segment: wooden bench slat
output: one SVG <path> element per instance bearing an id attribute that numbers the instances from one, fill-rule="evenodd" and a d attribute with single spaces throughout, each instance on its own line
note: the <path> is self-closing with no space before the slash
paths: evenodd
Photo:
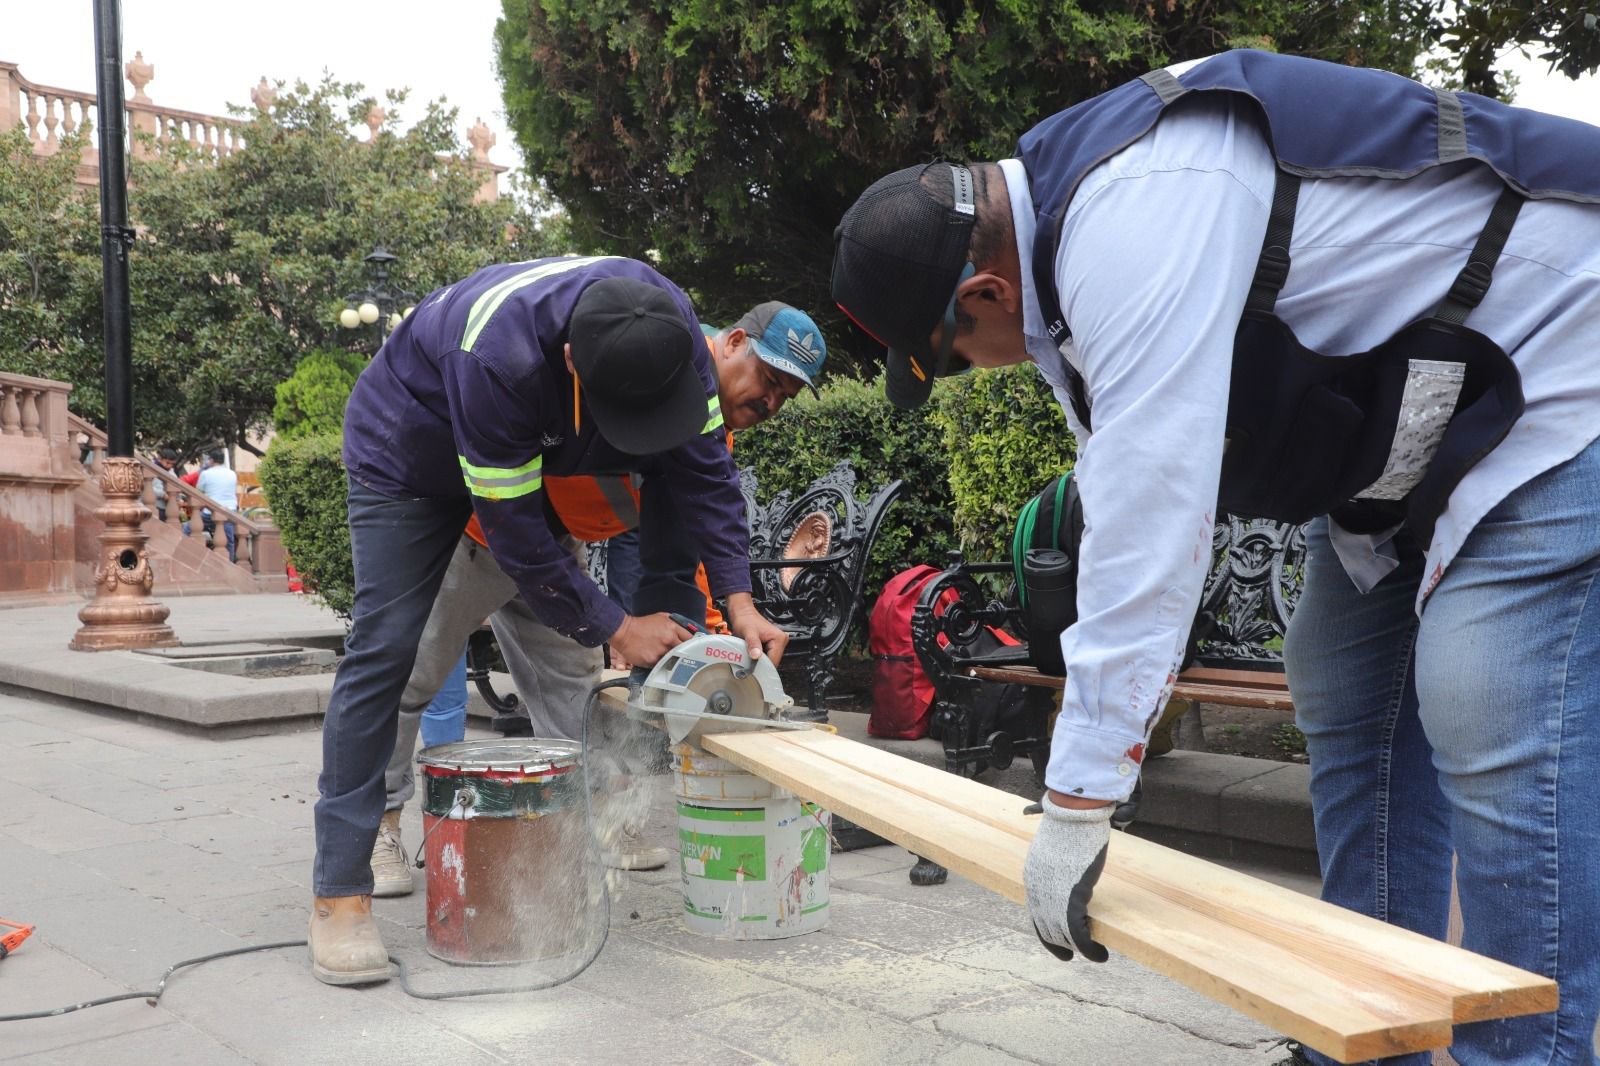
<path id="1" fill-rule="evenodd" d="M 1292 711 L 1293 703 L 1282 675 L 1266 672 L 1258 675 L 1262 680 L 1246 684 L 1234 683 L 1241 675 L 1248 680 L 1256 672 L 1194 668 L 1180 674 L 1172 692 L 1173 698 L 1192 701 Z M 970 676 L 986 681 L 1064 689 L 1065 678 L 1040 673 L 1032 666 L 1014 666 L 1000 667 L 972 666 L 966 671 Z"/>
<path id="2" fill-rule="evenodd" d="M 1263 915 L 1275 919 L 1270 938 L 1290 947 L 1309 937 L 1324 938 L 1331 952 L 1349 951 L 1351 937 L 1363 930 L 1379 938 L 1379 949 L 1388 954 L 1375 956 L 1358 937 L 1352 960 L 1367 966 L 1376 958 L 1393 973 L 1412 972 L 1418 985 L 1446 991 L 1451 998 L 1453 1020 L 1457 1023 L 1507 1015 L 1481 1012 L 1501 1010 L 1501 997 L 1539 988 L 1526 1013 L 1540 1010 L 1546 979 L 1433 939 L 1322 903 L 1321 901 L 1131 835 L 1114 834 L 1113 845 L 1119 875 L 1140 878 L 1153 890 L 1191 909 L 1228 913 L 1230 923 L 1252 930 Z M 1026 801 L 1004 792 L 873 747 L 815 731 L 782 734 L 786 743 L 810 749 L 851 768 L 950 809 L 969 813 L 999 830 L 1030 841 L 1038 819 L 1021 814 Z M 1405 942 L 1403 951 L 1393 954 L 1399 942 Z"/>
<path id="3" fill-rule="evenodd" d="M 1096 937 L 1109 946 L 1344 1062 L 1448 1046 L 1451 1022 L 1554 1009 L 1555 985 L 1543 979 L 1126 835 L 1117 833 L 1091 907 Z M 707 749 L 1012 899 L 1022 902 L 1021 868 L 1036 820 L 1022 816 L 1022 799 L 830 734 L 774 732 L 718 735 L 704 738 Z"/>

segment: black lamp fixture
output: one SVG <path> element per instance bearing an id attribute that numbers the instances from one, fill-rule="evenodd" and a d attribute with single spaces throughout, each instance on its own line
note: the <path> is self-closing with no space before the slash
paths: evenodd
<path id="1" fill-rule="evenodd" d="M 339 315 L 339 324 L 348 329 L 356 329 L 364 325 L 379 324 L 381 341 L 415 309 L 416 294 L 389 285 L 391 267 L 399 258 L 380 245 L 363 259 L 368 266 L 369 283 L 366 288 L 346 295 L 347 306 Z"/>

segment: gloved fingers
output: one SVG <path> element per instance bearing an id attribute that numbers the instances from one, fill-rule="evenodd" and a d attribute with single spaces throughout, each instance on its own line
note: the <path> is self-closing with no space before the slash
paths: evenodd
<path id="1" fill-rule="evenodd" d="M 1105 947 L 1092 939 L 1089 933 L 1087 907 L 1092 897 L 1094 888 L 1103 870 L 1107 855 L 1107 847 L 1103 846 L 1070 892 L 1067 917 L 1067 932 L 1073 944 L 1087 961 L 1101 963 L 1107 961 L 1109 954 Z"/>
<path id="2" fill-rule="evenodd" d="M 1035 921 L 1033 925 L 1036 935 L 1046 950 L 1061 961 L 1071 961 L 1074 956 L 1073 949 L 1047 940 Z"/>

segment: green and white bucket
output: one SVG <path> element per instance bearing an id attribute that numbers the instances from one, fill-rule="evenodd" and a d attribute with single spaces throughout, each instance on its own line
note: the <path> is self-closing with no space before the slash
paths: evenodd
<path id="1" fill-rule="evenodd" d="M 762 779 L 688 744 L 673 747 L 685 924 L 691 931 L 720 938 L 742 940 L 779 939 L 814 931 L 826 925 L 829 914 L 828 866 L 830 850 L 827 812 Z"/>

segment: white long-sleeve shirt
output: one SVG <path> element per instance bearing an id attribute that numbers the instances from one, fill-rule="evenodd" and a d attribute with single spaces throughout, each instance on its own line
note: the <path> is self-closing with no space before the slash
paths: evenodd
<path id="1" fill-rule="evenodd" d="M 1167 113 L 1149 134 L 1087 173 L 1067 209 L 1055 271 L 1057 295 L 1073 340 L 1061 351 L 1048 338 L 1029 269 L 1023 269 L 1024 327 L 1029 355 L 1054 389 L 1080 445 L 1076 472 L 1086 520 L 1078 590 L 1079 620 L 1061 637 L 1068 678 L 1045 780 L 1053 790 L 1118 801 L 1132 792 L 1149 729 L 1170 691 L 1208 570 L 1226 417 L 1234 335 L 1258 258 L 1273 194 L 1276 166 L 1248 104 L 1204 98 Z M 1544 199 L 1525 204 L 1500 258 L 1489 293 L 1465 322 L 1506 349 L 1520 370 L 1527 409 L 1501 444 L 1461 480 L 1436 524 L 1417 611 L 1477 522 L 1516 487 L 1571 458 L 1600 435 L 1600 208 Z M 1486 168 L 1468 165 L 1436 168 L 1410 180 L 1335 178 L 1302 181 L 1291 247 L 1292 266 L 1275 310 L 1307 347 L 1329 356 L 1365 352 L 1434 310 L 1465 261 L 1503 186 Z M 1356 586 L 1369 590 L 1394 564 L 1384 539 L 1335 530 L 1336 549 Z M 1036 216 L 1020 160 L 1002 161 L 1022 264 L 1030 263 Z M 1064 387 L 1063 359 L 1083 374 L 1093 413 L 1093 435 L 1078 425 Z"/>

